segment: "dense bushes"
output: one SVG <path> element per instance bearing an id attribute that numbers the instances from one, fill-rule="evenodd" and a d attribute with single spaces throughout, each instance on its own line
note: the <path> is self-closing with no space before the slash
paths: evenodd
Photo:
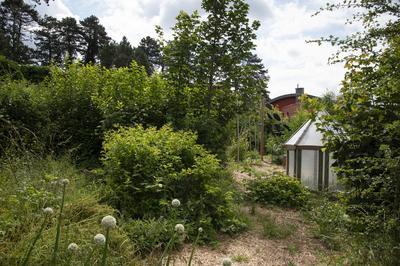
<path id="1" fill-rule="evenodd" d="M 262 203 L 267 204 L 272 204 L 284 207 L 289 207 L 298 208 L 303 206 L 307 203 L 309 196 L 309 192 L 301 185 L 299 181 L 291 177 L 285 176 L 273 176 L 269 178 L 259 178 L 249 181 L 247 186 L 248 192 L 248 197 L 252 200 Z"/>
<path id="2" fill-rule="evenodd" d="M 50 75 L 50 71 L 48 67 L 31 65 L 21 65 L 11 60 L 7 59 L 2 55 L 0 55 L 0 78 L 9 78 L 19 80 L 25 79 L 29 81 L 34 83 L 38 83 L 42 81 Z"/>
<path id="3" fill-rule="evenodd" d="M 105 138 L 103 159 L 104 173 L 109 190 L 109 201 L 125 215 L 136 218 L 148 218 L 164 216 L 168 213 L 170 199 L 179 198 L 182 204 L 182 212 L 179 217 L 189 222 L 196 223 L 204 228 L 213 228 L 230 232 L 240 231 L 244 224 L 236 218 L 233 207 L 234 193 L 232 189 L 231 179 L 219 164 L 218 160 L 201 146 L 196 144 L 196 135 L 190 132 L 174 132 L 169 126 L 165 126 L 158 130 L 154 128 L 144 129 L 141 125 L 133 128 L 122 128 L 117 131 L 108 133 Z"/>

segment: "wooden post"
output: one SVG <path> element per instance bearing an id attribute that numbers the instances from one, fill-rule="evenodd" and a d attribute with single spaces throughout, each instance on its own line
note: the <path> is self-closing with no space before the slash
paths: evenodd
<path id="1" fill-rule="evenodd" d="M 261 161 L 263 161 L 264 151 L 264 115 L 264 98 L 261 94 L 260 101 L 260 143 L 260 155 Z"/>

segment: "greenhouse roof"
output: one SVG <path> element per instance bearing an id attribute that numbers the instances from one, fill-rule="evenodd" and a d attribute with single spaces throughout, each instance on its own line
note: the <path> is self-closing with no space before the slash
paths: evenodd
<path id="1" fill-rule="evenodd" d="M 320 133 L 317 129 L 316 123 L 311 120 L 309 120 L 298 129 L 289 139 L 284 145 L 284 146 L 288 148 L 292 147 L 322 147 L 323 145 L 321 131 Z"/>

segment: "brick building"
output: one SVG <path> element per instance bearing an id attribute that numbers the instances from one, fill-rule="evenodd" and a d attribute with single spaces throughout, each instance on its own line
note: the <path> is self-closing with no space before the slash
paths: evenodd
<path id="1" fill-rule="evenodd" d="M 300 96 L 304 95 L 304 88 L 297 86 L 296 90 L 295 88 L 295 93 L 287 94 L 279 96 L 270 100 L 270 103 L 282 112 L 286 117 L 290 117 L 294 115 L 300 107 L 300 103 L 299 98 Z M 310 97 L 315 97 L 317 96 L 307 95 Z"/>

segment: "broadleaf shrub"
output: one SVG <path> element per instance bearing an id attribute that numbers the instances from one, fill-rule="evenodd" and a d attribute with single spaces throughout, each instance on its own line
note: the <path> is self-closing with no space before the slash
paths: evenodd
<path id="1" fill-rule="evenodd" d="M 278 175 L 267 178 L 259 178 L 252 180 L 247 184 L 247 188 L 248 192 L 247 195 L 250 199 L 260 203 L 277 205 L 284 207 L 299 208 L 305 206 L 309 198 L 309 192 L 303 187 L 299 181 L 291 177 L 286 176 L 282 175 Z"/>
<path id="2" fill-rule="evenodd" d="M 108 199 L 110 203 L 121 211 L 126 216 L 134 218 L 150 218 L 168 215 L 170 201 L 174 198 L 178 198 L 182 203 L 178 217 L 201 226 L 205 225 L 217 230 L 233 233 L 244 228 L 245 224 L 238 219 L 233 208 L 234 202 L 234 194 L 231 176 L 220 165 L 218 159 L 207 151 L 200 145 L 196 144 L 196 135 L 191 132 L 180 131 L 174 132 L 170 126 L 164 126 L 158 130 L 153 127 L 146 129 L 141 126 L 130 128 L 123 128 L 106 134 L 103 150 L 103 172 L 108 188 Z"/>

